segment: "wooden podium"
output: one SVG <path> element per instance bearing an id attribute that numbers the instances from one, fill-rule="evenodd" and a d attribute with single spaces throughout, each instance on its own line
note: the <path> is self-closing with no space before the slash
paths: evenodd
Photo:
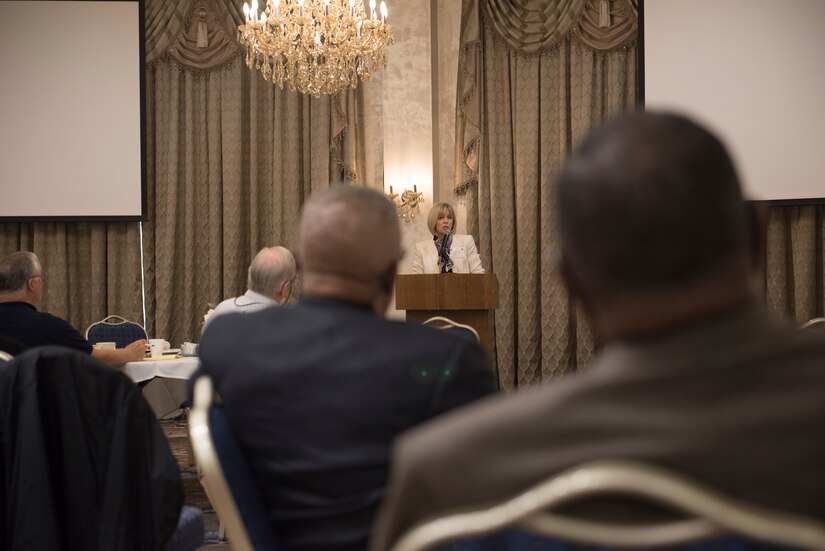
<path id="1" fill-rule="evenodd" d="M 433 316 L 443 316 L 472 327 L 478 332 L 482 346 L 486 349 L 491 365 L 495 364 L 493 333 L 493 314 L 498 305 L 498 282 L 495 274 L 425 274 L 397 275 L 396 280 L 396 309 L 406 310 L 407 321 L 422 322 Z"/>

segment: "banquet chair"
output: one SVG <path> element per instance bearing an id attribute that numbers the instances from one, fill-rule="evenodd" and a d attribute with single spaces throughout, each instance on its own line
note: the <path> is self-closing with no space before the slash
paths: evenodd
<path id="1" fill-rule="evenodd" d="M 669 471 L 647 464 L 630 461 L 606 460 L 585 464 L 552 476 L 516 496 L 487 507 L 444 516 L 422 523 L 406 532 L 393 547 L 391 551 L 421 551 L 434 549 L 497 551 L 538 549 L 551 550 L 594 546 L 602 550 L 620 548 L 648 549 L 657 548 L 701 550 L 720 549 L 800 549 L 825 550 L 825 525 L 810 519 L 759 508 L 731 499 Z M 620 497 L 683 512 L 686 516 L 677 520 L 644 524 L 588 520 L 560 514 L 553 510 L 576 501 L 600 497 Z"/>
<path id="2" fill-rule="evenodd" d="M 117 348 L 123 348 L 136 340 L 149 338 L 143 326 L 116 315 L 110 315 L 102 320 L 91 324 L 87 329 L 85 336 L 88 341 L 93 344 L 100 342 L 115 342 Z"/>
<path id="3" fill-rule="evenodd" d="M 825 329 L 825 317 L 816 317 L 818 318 L 813 318 L 807 321 L 800 325 L 800 329 Z"/>
<path id="4" fill-rule="evenodd" d="M 198 509 L 184 506 L 179 468 L 160 426 L 135 385 L 126 375 L 83 353 L 62 347 L 46 346 L 24 351 L 0 369 L 0 476 L 0 549 L 146 549 L 193 550 L 203 542 L 203 513 Z"/>
<path id="5" fill-rule="evenodd" d="M 480 342 L 478 331 L 469 325 L 463 324 L 446 317 L 440 316 L 434 316 L 424 321 L 423 325 L 431 326 L 440 329 L 445 329 L 460 335 L 474 338 L 478 342 Z"/>
<path id="6" fill-rule="evenodd" d="M 197 466 L 207 495 L 221 522 L 221 533 L 225 527 L 232 549 L 239 551 L 258 549 L 277 550 L 276 540 L 272 532 L 266 510 L 246 460 L 213 388 L 211 376 L 201 375 L 194 383 L 192 408 L 189 415 L 189 432 Z"/>

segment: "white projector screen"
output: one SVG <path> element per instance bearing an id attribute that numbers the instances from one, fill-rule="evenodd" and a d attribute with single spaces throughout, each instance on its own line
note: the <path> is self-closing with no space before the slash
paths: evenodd
<path id="1" fill-rule="evenodd" d="M 0 218 L 18 220 L 138 220 L 144 217 L 145 194 L 143 116 L 143 6 L 140 1 L 0 1 Z"/>
<path id="2" fill-rule="evenodd" d="M 646 108 L 679 110 L 706 124 L 720 135 L 734 156 L 749 198 L 783 203 L 825 202 L 825 31 L 825 0 L 648 0 L 643 3 L 643 93 Z"/>

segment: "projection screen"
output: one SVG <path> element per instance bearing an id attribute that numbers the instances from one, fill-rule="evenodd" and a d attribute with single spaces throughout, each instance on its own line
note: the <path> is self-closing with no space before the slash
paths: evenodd
<path id="1" fill-rule="evenodd" d="M 736 159 L 747 194 L 753 199 L 785 203 L 825 202 L 825 60 L 825 0 L 648 0 L 643 3 L 643 92 L 646 109 L 676 109 L 692 115 L 721 134 Z"/>
<path id="2" fill-rule="evenodd" d="M 145 215 L 145 137 L 143 133 L 143 4 L 138 1 L 1 1 L 0 6 L 0 205 L 0 218 L 7 220 L 140 220 Z"/>

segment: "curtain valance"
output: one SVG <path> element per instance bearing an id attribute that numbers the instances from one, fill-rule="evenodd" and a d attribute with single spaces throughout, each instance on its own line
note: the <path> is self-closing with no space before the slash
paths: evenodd
<path id="1" fill-rule="evenodd" d="M 207 71 L 217 69 L 236 59 L 242 48 L 236 38 L 237 26 L 243 22 L 243 16 L 239 11 L 234 0 L 181 0 L 174 2 L 167 2 L 163 0 L 147 0 L 145 10 L 146 62 L 151 63 L 163 58 L 168 57 L 181 66 L 196 71 Z"/>
<path id="2" fill-rule="evenodd" d="M 455 159 L 456 177 L 454 189 L 456 194 L 462 195 L 478 181 L 478 153 L 481 110 L 478 94 L 483 64 L 481 55 L 482 29 L 486 28 L 495 38 L 500 38 L 505 47 L 516 55 L 539 55 L 553 51 L 564 41 L 569 39 L 592 51 L 605 52 L 617 50 L 635 44 L 637 32 L 637 0 L 559 0 L 552 2 L 545 0 L 465 0 L 462 13 L 459 66 L 457 86 L 456 153 Z"/>
<path id="3" fill-rule="evenodd" d="M 634 0 L 559 0 L 551 3 L 546 0 L 479 0 L 483 21 L 512 49 L 523 54 L 538 54 L 554 48 L 563 40 L 571 36 L 585 46 L 594 50 L 609 50 L 629 44 L 635 40 L 636 28 L 636 6 Z"/>

